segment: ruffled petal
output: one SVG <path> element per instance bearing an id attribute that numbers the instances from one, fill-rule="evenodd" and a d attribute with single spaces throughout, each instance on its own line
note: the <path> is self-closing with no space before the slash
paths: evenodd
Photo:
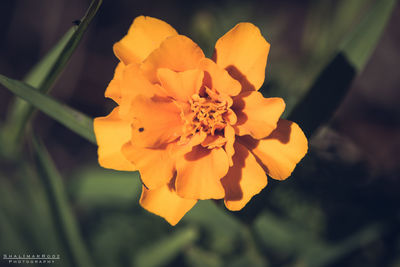
<path id="1" fill-rule="evenodd" d="M 121 100 L 122 94 L 121 89 L 122 91 L 122 86 L 123 74 L 125 67 L 125 66 L 121 61 L 117 66 L 115 70 L 114 76 L 110 83 L 109 84 L 105 92 L 105 97 L 113 99 L 115 102 L 119 104 Z"/>
<path id="2" fill-rule="evenodd" d="M 132 121 L 131 127 L 132 127 L 131 141 L 134 146 L 137 146 L 151 148 L 149 147 L 156 148 L 178 139 L 182 134 L 183 128 L 183 121 L 180 114 L 181 112 L 179 108 L 170 99 L 156 96 L 151 98 L 139 95 L 132 101 L 130 114 Z"/>
<path id="3" fill-rule="evenodd" d="M 165 92 L 160 88 L 150 83 L 147 78 L 143 76 L 142 72 L 137 65 L 132 64 L 125 67 L 122 74 L 121 93 L 121 100 L 119 101 L 120 107 L 120 116 L 124 118 L 128 119 L 132 118 L 132 114 L 128 113 L 132 111 L 132 101 L 139 95 L 145 96 L 149 98 L 155 96 L 159 96 L 166 97 Z"/>
<path id="4" fill-rule="evenodd" d="M 232 126 L 228 125 L 227 125 L 224 130 L 224 135 L 227 141 L 225 145 L 225 150 L 228 156 L 229 164 L 229 166 L 232 166 L 233 164 L 232 158 L 235 152 L 234 148 L 235 138 L 235 132 Z"/>
<path id="5" fill-rule="evenodd" d="M 224 197 L 224 190 L 220 181 L 221 178 L 225 176 L 228 170 L 229 166 L 228 158 L 225 152 L 222 148 L 207 149 L 200 146 L 193 147 L 192 151 L 177 159 L 176 169 L 177 167 L 176 190 L 179 196 L 190 199 L 219 199 Z"/>
<path id="6" fill-rule="evenodd" d="M 197 69 L 180 72 L 176 72 L 166 68 L 160 68 L 157 72 L 157 76 L 162 86 L 170 97 L 172 97 L 177 100 L 184 101 L 188 101 L 193 94 L 198 94 L 202 85 L 203 77 L 204 76 L 203 71 Z"/>
<path id="7" fill-rule="evenodd" d="M 218 40 L 216 44 L 213 59 L 220 67 L 226 69 L 230 75 L 241 83 L 244 91 L 251 90 L 258 90 L 263 84 L 265 77 L 265 71 L 270 45 L 261 34 L 259 28 L 250 23 L 240 23 L 232 29 Z"/>
<path id="8" fill-rule="evenodd" d="M 221 68 L 213 61 L 207 58 L 202 59 L 199 68 L 205 72 L 205 76 L 204 83 L 208 88 L 212 88 L 221 93 L 231 96 L 235 96 L 239 94 L 241 90 L 241 86 L 239 82 L 231 77 L 227 71 Z"/>
<path id="9" fill-rule="evenodd" d="M 237 118 L 236 114 L 231 110 L 233 109 L 228 109 L 226 113 L 223 114 L 223 118 L 231 125 L 233 125 L 237 123 Z"/>
<path id="10" fill-rule="evenodd" d="M 113 45 L 114 53 L 120 60 L 126 64 L 136 63 L 137 64 L 141 62 L 153 51 L 160 46 L 161 43 L 167 38 L 178 34 L 175 29 L 165 22 L 155 18 L 142 16 L 138 16 L 133 22 L 126 36 L 118 42 Z"/>
<path id="11" fill-rule="evenodd" d="M 165 147 L 161 148 L 154 149 L 150 148 L 146 148 L 135 146 L 130 142 L 127 142 L 122 148 L 122 152 L 125 157 L 136 166 L 140 173 L 141 179 L 143 184 L 149 189 L 155 189 L 165 185 L 173 178 L 175 170 L 175 160 L 171 156 L 171 147 L 173 144 L 166 145 Z"/>
<path id="12" fill-rule="evenodd" d="M 262 167 L 257 162 L 255 157 L 250 153 L 248 149 L 236 141 L 234 146 L 235 150 L 235 153 L 233 157 L 233 165 L 229 170 L 226 176 L 221 181 L 225 191 L 225 204 L 228 209 L 235 211 L 242 209 L 254 195 L 258 194 L 267 184 L 267 177 Z"/>
<path id="13" fill-rule="evenodd" d="M 132 171 L 136 170 L 136 167 L 124 157 L 121 151 L 123 145 L 130 139 L 131 131 L 130 122 L 119 119 L 118 113 L 119 108 L 117 106 L 107 117 L 99 117 L 94 119 L 94 130 L 98 146 L 98 160 L 101 167 L 125 171 Z"/>
<path id="14" fill-rule="evenodd" d="M 214 135 L 208 135 L 205 139 L 201 144 L 204 147 L 210 149 L 212 149 L 216 147 L 222 147 L 226 142 L 227 141 L 226 138 L 221 135 L 217 135 L 218 134 Z"/>
<path id="15" fill-rule="evenodd" d="M 283 180 L 290 176 L 296 165 L 305 155 L 308 149 L 308 141 L 301 129 L 296 123 L 286 120 L 281 119 L 278 123 L 277 128 L 268 137 L 261 140 L 255 140 L 248 136 L 242 137 L 240 139 L 243 144 L 250 149 L 253 154 L 259 159 L 268 175 L 277 180 Z"/>
<path id="16" fill-rule="evenodd" d="M 142 182 L 148 189 L 155 189 L 166 184 L 171 181 L 176 171 L 175 164 L 176 166 L 176 160 L 192 150 L 192 147 L 197 145 L 204 141 L 206 135 L 200 132 L 190 138 L 187 143 L 183 144 L 176 142 L 165 144 L 161 147 L 157 148 L 147 148 L 133 145 L 132 142 L 128 142 L 122 146 L 122 152 L 125 157 L 136 166 L 137 170 L 139 170 Z"/>
<path id="17" fill-rule="evenodd" d="M 232 107 L 237 116 L 237 123 L 233 126 L 237 135 L 242 136 L 248 134 L 257 139 L 263 138 L 269 135 L 276 127 L 278 121 L 285 108 L 285 104 L 282 98 L 264 98 L 261 93 L 252 91 L 254 92 L 244 92 L 234 98 L 234 103 Z"/>
<path id="18" fill-rule="evenodd" d="M 176 225 L 185 214 L 196 204 L 197 200 L 191 199 L 185 199 L 178 196 L 170 185 L 166 185 L 161 187 L 154 190 L 149 190 L 144 187 L 142 189 L 142 194 L 140 199 L 140 203 L 142 207 L 151 212 L 162 217 L 169 222 L 172 226 Z"/>
<path id="19" fill-rule="evenodd" d="M 158 83 L 157 70 L 160 68 L 167 68 L 176 72 L 180 72 L 197 68 L 200 60 L 204 58 L 204 54 L 200 47 L 190 39 L 188 37 L 181 35 L 177 35 L 168 38 L 161 43 L 160 47 L 154 50 L 143 63 L 141 67 L 144 73 L 151 83 Z"/>

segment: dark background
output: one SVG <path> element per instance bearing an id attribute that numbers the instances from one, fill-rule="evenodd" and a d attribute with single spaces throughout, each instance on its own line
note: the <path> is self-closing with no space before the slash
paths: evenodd
<path id="1" fill-rule="evenodd" d="M 398 3 L 377 47 L 362 73 L 357 78 L 328 125 L 324 125 L 313 137 L 309 153 L 296 170 L 294 177 L 284 182 L 271 182 L 267 189 L 271 192 L 265 204 L 266 209 L 295 223 L 301 221 L 316 235 L 329 242 L 339 242 L 356 233 L 365 226 L 378 224 L 381 230 L 379 237 L 359 246 L 332 262 L 330 266 L 399 266 L 400 240 L 399 222 L 400 218 L 400 104 L 400 8 Z M 117 61 L 112 51 L 112 45 L 126 33 L 133 19 L 139 15 L 153 16 L 168 22 L 182 34 L 189 36 L 202 47 L 207 56 L 211 56 L 213 47 L 217 39 L 240 21 L 249 21 L 257 25 L 271 45 L 263 93 L 283 97 L 289 106 L 297 100 L 331 58 L 344 36 L 351 31 L 374 1 L 326 1 L 113 1 L 105 0 L 79 47 L 75 52 L 69 64 L 52 90 L 51 95 L 63 102 L 93 117 L 106 115 L 114 104 L 111 100 L 105 100 L 104 91 L 112 77 Z M 21 79 L 87 9 L 89 1 L 73 0 L 65 1 L 43 0 L 1 0 L 0 5 L 0 73 L 15 79 Z M 83 165 L 96 163 L 96 147 L 39 112 L 34 121 L 34 129 L 44 141 L 61 173 L 68 179 L 74 171 Z M 272 250 L 268 248 L 261 249 L 272 265 L 307 266 L 293 260 L 294 256 Z M 13 96 L 8 90 L 0 87 L 0 121 L 4 121 Z M 90 228 L 98 218 L 94 215 L 79 215 L 79 204 L 77 213 L 86 239 L 90 237 Z M 361 6 L 349 16 L 342 15 L 356 5 Z M 3 172 L 7 173 L 9 167 L 8 163 L 2 163 Z M 172 264 L 186 264 L 179 257 Z M 250 204 L 244 211 L 254 208 Z"/>

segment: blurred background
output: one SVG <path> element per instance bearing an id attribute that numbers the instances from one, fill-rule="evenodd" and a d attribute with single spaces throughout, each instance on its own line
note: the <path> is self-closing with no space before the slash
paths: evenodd
<path id="1" fill-rule="evenodd" d="M 400 266 L 400 89 L 400 7 L 397 3 L 373 53 L 362 72 L 357 75 L 343 100 L 330 119 L 319 127 L 310 140 L 309 152 L 289 179 L 283 182 L 273 181 L 240 212 L 227 212 L 221 202 L 201 201 L 176 227 L 172 227 L 162 219 L 143 210 L 138 204 L 141 184 L 137 173 L 119 172 L 102 169 L 97 165 L 97 147 L 40 112 L 33 118 L 32 131 L 42 139 L 61 177 L 73 223 L 77 230 L 80 247 L 68 248 L 68 238 L 60 232 L 60 223 L 54 215 L 52 204 L 32 154 L 32 145 L 27 138 L 21 155 L 11 158 L 4 154 L 0 159 L 0 254 L 59 254 L 61 258 L 53 266 L 78 266 L 74 254 L 81 252 L 92 266 L 396 266 Z M 296 1 L 292 0 L 270 1 L 113 1 L 105 0 L 65 70 L 52 89 L 51 95 L 66 104 L 93 117 L 106 115 L 115 104 L 104 96 L 104 91 L 112 77 L 117 61 L 112 51 L 112 45 L 124 36 L 134 18 L 139 15 L 151 16 L 164 20 L 199 44 L 207 56 L 211 57 L 215 41 L 239 22 L 248 21 L 258 26 L 271 46 L 266 73 L 266 80 L 262 89 L 263 95 L 284 97 L 289 113 L 306 93 L 320 73 L 336 54 L 344 38 L 351 32 L 378 0 Z M 1 0 L 0 5 L 0 73 L 14 79 L 22 80 L 29 71 L 57 42 L 76 20 L 81 19 L 91 1 L 73 0 L 66 1 L 40 0 Z M 5 124 L 14 96 L 0 85 L 0 125 Z M 0 266 L 17 266 L 1 259 Z"/>

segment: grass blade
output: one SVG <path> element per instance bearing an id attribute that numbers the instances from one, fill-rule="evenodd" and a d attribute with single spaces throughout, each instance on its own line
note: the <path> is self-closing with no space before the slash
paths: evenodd
<path id="1" fill-rule="evenodd" d="M 62 179 L 43 144 L 34 138 L 33 137 L 34 157 L 38 172 L 43 182 L 48 199 L 51 205 L 52 213 L 58 227 L 60 238 L 63 240 L 68 253 L 74 266 L 83 267 L 89 267 L 94 266 L 90 258 L 79 232 L 77 222 L 69 206 Z"/>
<path id="2" fill-rule="evenodd" d="M 96 143 L 93 127 L 93 120 L 86 115 L 67 106 L 60 103 L 51 97 L 40 92 L 34 88 L 22 82 L 8 78 L 0 74 L 0 83 L 16 95 L 22 98 L 46 114 L 81 136 L 94 143 Z"/>
<path id="3" fill-rule="evenodd" d="M 164 266 L 169 262 L 176 256 L 181 252 L 182 248 L 194 242 L 199 236 L 198 231 L 194 228 L 185 228 L 175 232 L 171 235 L 158 242 L 151 246 L 139 251 L 134 258 L 134 262 L 133 266 L 151 267 Z"/>
<path id="4" fill-rule="evenodd" d="M 76 49 L 88 27 L 98 10 L 103 0 L 93 0 L 85 15 L 80 22 L 79 26 L 75 25 L 69 29 L 61 39 L 48 53 L 28 74 L 24 80 L 24 82 L 39 90 L 40 92 L 47 93 L 52 87 L 58 78 Z M 3 129 L 3 136 L 6 154 L 14 154 L 22 142 L 21 141 L 25 131 L 26 126 L 33 113 L 33 107 L 25 101 L 17 98 L 11 107 L 7 121 L 7 122 Z"/>
<path id="5" fill-rule="evenodd" d="M 373 50 L 376 46 L 395 5 L 396 0 L 384 0 L 382 1 L 376 1 L 362 21 L 346 39 L 331 61 L 318 77 L 306 96 L 293 110 L 289 115 L 288 119 L 301 123 L 302 129 L 309 138 L 321 124 L 327 122 L 344 97 L 356 75 L 362 71 Z"/>
<path id="6" fill-rule="evenodd" d="M 52 55 L 49 59 L 47 63 L 43 66 L 39 63 L 28 75 L 26 81 L 29 84 L 33 83 L 32 86 L 39 88 L 39 90 L 43 92 L 47 92 L 51 87 L 59 76 L 62 71 L 65 67 L 74 52 L 79 44 L 90 23 L 96 14 L 101 5 L 102 0 L 93 0 L 87 11 L 85 15 L 81 20 L 78 26 L 73 26 L 71 30 L 73 31 L 71 36 L 66 43 L 63 49 L 59 51 L 57 56 Z M 43 75 L 43 70 L 48 70 L 44 73 Z M 50 67 L 45 65 L 50 65 Z"/>

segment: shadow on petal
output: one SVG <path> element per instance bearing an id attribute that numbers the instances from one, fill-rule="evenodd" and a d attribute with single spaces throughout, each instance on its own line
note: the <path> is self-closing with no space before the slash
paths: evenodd
<path id="1" fill-rule="evenodd" d="M 233 65 L 230 65 L 225 68 L 225 69 L 230 75 L 232 77 L 238 81 L 239 81 L 242 86 L 242 92 L 245 91 L 252 91 L 256 90 L 254 86 L 254 85 L 251 84 L 247 78 L 238 68 Z M 214 51 L 212 59 L 215 62 L 217 62 L 218 54 L 216 49 L 214 49 Z"/>
<path id="2" fill-rule="evenodd" d="M 278 121 L 278 123 L 277 128 L 267 137 L 261 140 L 269 139 L 274 140 L 278 140 L 280 143 L 285 144 L 289 143 L 290 139 L 291 131 L 292 131 L 291 126 L 293 122 L 286 120 L 282 120 L 282 119 Z M 259 142 L 259 140 L 257 140 L 248 135 L 240 137 L 241 144 L 242 143 L 247 146 L 246 147 L 250 149 L 250 150 L 256 148 Z"/>
<path id="3" fill-rule="evenodd" d="M 177 173 L 175 172 L 173 177 L 172 178 L 168 183 L 167 186 L 169 190 L 169 191 L 174 192 L 176 192 L 175 186 L 176 176 L 177 178 Z"/>
<path id="4" fill-rule="evenodd" d="M 292 129 L 291 125 L 292 127 L 293 122 L 286 120 L 279 120 L 278 123 L 277 128 L 266 138 L 269 139 L 275 139 L 282 143 L 283 144 L 287 144 L 290 140 L 290 138 Z"/>
<path id="5" fill-rule="evenodd" d="M 195 149 L 195 147 L 193 147 L 192 151 L 189 152 L 184 155 L 185 159 L 189 161 L 196 161 L 207 156 L 211 153 L 211 150 L 209 149 Z"/>
<path id="6" fill-rule="evenodd" d="M 233 161 L 234 159 L 234 164 L 229 170 L 227 174 L 224 178 L 221 179 L 221 182 L 224 188 L 225 192 L 225 200 L 231 201 L 240 200 L 243 198 L 243 192 L 241 188 L 240 183 L 243 174 L 243 170 L 245 166 L 245 160 L 247 157 L 249 153 L 250 152 L 246 150 L 245 154 L 242 154 L 240 158 L 234 155 Z"/>
<path id="7" fill-rule="evenodd" d="M 234 106 L 237 108 L 233 108 L 234 111 L 237 117 L 237 121 L 235 125 L 238 126 L 245 124 L 248 119 L 248 115 L 244 112 L 243 111 L 245 104 L 244 98 L 248 96 L 251 92 L 252 91 L 249 91 L 239 95 L 241 96 L 239 97 L 235 97 L 234 100 Z"/>
<path id="8" fill-rule="evenodd" d="M 239 81 L 242 86 L 242 91 L 254 91 L 256 90 L 254 86 L 248 81 L 247 77 L 238 70 L 235 66 L 231 65 L 230 65 L 225 68 L 232 77 L 238 81 Z"/>

